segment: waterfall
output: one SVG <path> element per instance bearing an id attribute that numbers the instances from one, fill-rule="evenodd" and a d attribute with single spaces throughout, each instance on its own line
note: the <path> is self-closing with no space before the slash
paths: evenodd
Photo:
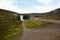
<path id="1" fill-rule="evenodd" d="M 20 20 L 23 21 L 24 21 L 23 16 L 24 15 L 20 15 Z"/>

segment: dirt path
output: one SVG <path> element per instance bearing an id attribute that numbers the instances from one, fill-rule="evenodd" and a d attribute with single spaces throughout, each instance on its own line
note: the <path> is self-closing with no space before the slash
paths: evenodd
<path id="1" fill-rule="evenodd" d="M 35 18 L 33 19 L 38 20 L 47 21 L 56 23 L 60 23 L 60 21 L 56 20 L 52 20 L 42 19 Z"/>
<path id="2" fill-rule="evenodd" d="M 23 32 L 21 36 L 16 39 L 19 40 L 60 40 L 60 23 L 57 23 L 49 25 L 44 26 L 40 28 L 32 29 L 28 30 L 25 26 L 24 23 L 22 23 L 23 27 Z"/>
<path id="3" fill-rule="evenodd" d="M 47 21 L 51 22 L 60 23 L 60 21 L 54 20 L 46 20 L 42 19 L 42 21 Z"/>
<path id="4" fill-rule="evenodd" d="M 26 37 L 25 37 L 27 34 L 28 30 L 25 26 L 23 21 L 22 24 L 23 28 L 23 32 L 22 35 L 17 38 L 16 40 L 25 40 Z"/>
<path id="5" fill-rule="evenodd" d="M 36 29 L 34 30 L 30 30 L 27 35 L 25 39 L 26 40 L 60 40 L 60 29 Z"/>
<path id="6" fill-rule="evenodd" d="M 32 29 L 29 31 L 27 33 L 25 40 L 60 40 L 60 24 L 53 24 L 51 25 L 45 26 L 40 28 Z M 48 26 L 49 26 L 49 27 L 48 28 Z"/>

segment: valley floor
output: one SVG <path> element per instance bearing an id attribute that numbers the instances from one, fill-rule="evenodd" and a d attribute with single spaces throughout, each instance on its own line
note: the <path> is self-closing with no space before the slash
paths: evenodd
<path id="1" fill-rule="evenodd" d="M 15 39 L 18 40 L 60 40 L 60 23 L 56 23 L 44 26 L 39 28 L 32 29 L 28 29 L 24 26 L 24 22 L 23 24 L 23 34 Z"/>

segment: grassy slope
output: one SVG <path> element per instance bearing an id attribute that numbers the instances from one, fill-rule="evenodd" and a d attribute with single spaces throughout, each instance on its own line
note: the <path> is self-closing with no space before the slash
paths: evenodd
<path id="1" fill-rule="evenodd" d="M 22 33 L 22 27 L 21 23 L 23 23 L 19 20 L 17 20 L 17 17 L 12 15 L 13 14 L 19 15 L 13 12 L 4 10 L 0 10 L 0 40 L 13 40 L 18 34 Z"/>
<path id="2" fill-rule="evenodd" d="M 52 24 L 52 22 L 43 21 L 39 20 L 27 20 L 24 22 L 26 26 L 28 29 L 35 28 L 43 26 L 50 24 Z"/>
<path id="3" fill-rule="evenodd" d="M 42 14 L 38 13 L 33 14 L 34 17 L 40 17 L 40 19 L 44 19 L 53 20 L 60 20 L 60 8 L 57 9 L 46 13 L 40 13 Z"/>

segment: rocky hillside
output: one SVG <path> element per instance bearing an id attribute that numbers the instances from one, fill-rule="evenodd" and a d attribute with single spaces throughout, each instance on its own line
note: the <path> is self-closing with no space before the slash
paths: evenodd
<path id="1" fill-rule="evenodd" d="M 50 19 L 56 20 L 60 20 L 60 8 L 59 8 L 57 9 L 56 9 L 52 11 L 45 13 L 33 13 L 33 16 L 39 18 Z"/>
<path id="2" fill-rule="evenodd" d="M 9 19 L 19 19 L 17 18 L 19 14 L 15 12 L 10 11 L 2 9 L 0 9 L 0 18 L 4 18 L 5 17 Z"/>

